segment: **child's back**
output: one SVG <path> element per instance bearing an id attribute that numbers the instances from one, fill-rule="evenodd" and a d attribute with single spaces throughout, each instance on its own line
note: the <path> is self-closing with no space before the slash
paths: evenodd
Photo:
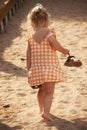
<path id="1" fill-rule="evenodd" d="M 33 37 L 34 39 L 37 43 L 41 43 L 46 37 L 49 32 L 49 29 L 45 27 L 43 28 L 38 29 L 34 32 Z"/>

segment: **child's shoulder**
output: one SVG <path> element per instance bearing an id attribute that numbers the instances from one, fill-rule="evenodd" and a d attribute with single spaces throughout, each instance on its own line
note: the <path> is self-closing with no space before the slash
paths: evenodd
<path id="1" fill-rule="evenodd" d="M 31 38 L 31 34 L 29 32 L 26 39 L 28 42 Z"/>
<path id="2" fill-rule="evenodd" d="M 44 33 L 48 35 L 50 34 L 54 34 L 55 36 L 56 33 L 54 28 L 43 28 L 42 33 Z"/>
<path id="3" fill-rule="evenodd" d="M 53 36 L 55 36 L 56 38 L 56 33 L 54 28 L 49 28 L 49 30 L 48 37 Z"/>
<path id="4" fill-rule="evenodd" d="M 55 29 L 54 28 L 50 28 L 49 31 L 55 33 Z"/>
<path id="5" fill-rule="evenodd" d="M 43 29 L 50 32 L 54 32 L 56 30 L 53 28 L 45 28 Z"/>

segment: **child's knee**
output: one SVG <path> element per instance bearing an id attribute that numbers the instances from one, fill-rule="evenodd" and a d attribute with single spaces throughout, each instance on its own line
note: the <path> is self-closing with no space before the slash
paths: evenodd
<path id="1" fill-rule="evenodd" d="M 45 93 L 50 94 L 52 94 L 54 92 L 55 84 L 54 82 L 48 82 L 44 83 L 42 88 L 44 89 Z"/>
<path id="2" fill-rule="evenodd" d="M 50 86 L 46 88 L 46 93 L 49 94 L 53 94 L 54 90 L 54 86 Z"/>
<path id="3" fill-rule="evenodd" d="M 47 95 L 49 95 L 53 94 L 53 91 L 51 89 L 47 89 L 46 92 Z"/>

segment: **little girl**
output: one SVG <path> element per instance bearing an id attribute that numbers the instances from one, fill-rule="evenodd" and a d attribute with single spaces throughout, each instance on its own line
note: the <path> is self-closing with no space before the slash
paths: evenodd
<path id="1" fill-rule="evenodd" d="M 28 81 L 31 86 L 37 86 L 39 90 L 38 91 L 38 95 L 37 93 L 39 106 L 40 107 L 41 117 L 45 120 L 49 121 L 53 120 L 50 114 L 50 110 L 52 102 L 53 95 L 55 86 L 55 83 L 58 82 L 63 81 L 63 73 L 60 66 L 56 52 L 57 51 L 59 51 L 65 55 L 69 53 L 69 50 L 62 47 L 60 43 L 57 41 L 55 31 L 52 29 L 48 28 L 49 20 L 49 15 L 46 9 L 43 5 L 39 4 L 38 4 L 31 10 L 30 14 L 30 18 L 31 24 L 33 28 L 34 32 L 33 33 L 28 39 L 27 58 L 27 63 L 28 77 Z"/>

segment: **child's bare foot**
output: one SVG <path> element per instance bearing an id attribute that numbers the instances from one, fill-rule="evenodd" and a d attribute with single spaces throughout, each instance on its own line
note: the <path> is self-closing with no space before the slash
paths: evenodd
<path id="1" fill-rule="evenodd" d="M 52 117 L 48 114 L 42 113 L 41 115 L 44 120 L 47 121 L 53 121 Z"/>

